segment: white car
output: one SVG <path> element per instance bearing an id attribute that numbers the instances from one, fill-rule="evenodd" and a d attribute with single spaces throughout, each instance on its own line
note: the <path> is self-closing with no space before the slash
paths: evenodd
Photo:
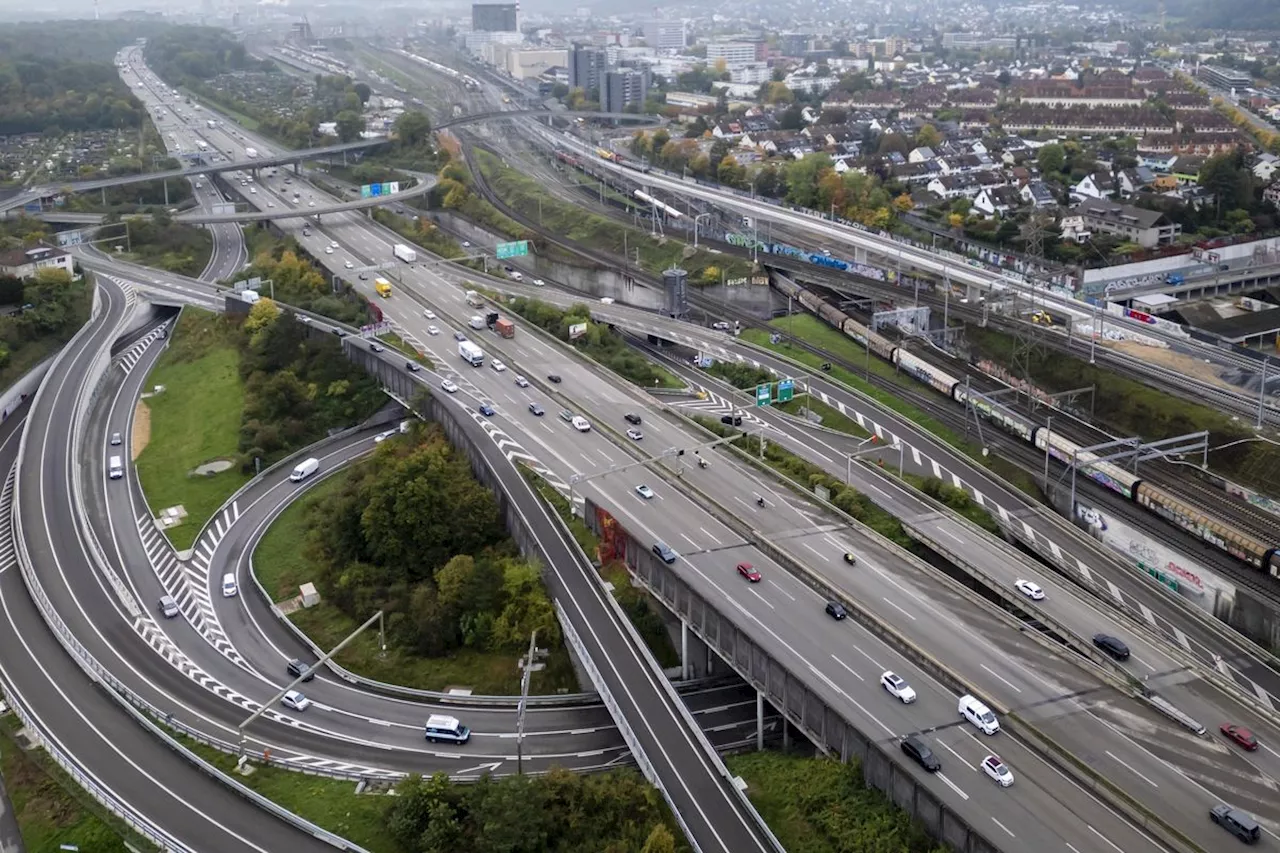
<path id="1" fill-rule="evenodd" d="M 352 261 L 346 260 L 344 263 L 344 269 L 353 269 L 354 265 Z"/>
<path id="2" fill-rule="evenodd" d="M 591 425 L 583 416 L 574 416 L 571 421 L 571 425 L 578 431 L 583 433 L 591 431 Z"/>
<path id="3" fill-rule="evenodd" d="M 1045 599 L 1045 594 L 1041 587 L 1032 581 L 1022 579 L 1015 580 L 1015 587 L 1030 599 L 1038 601 Z"/>
<path id="4" fill-rule="evenodd" d="M 325 253 L 328 254 L 333 254 L 334 250 L 331 246 L 327 246 L 325 249 Z"/>
<path id="5" fill-rule="evenodd" d="M 257 192 L 257 188 L 255 187 L 250 187 L 250 193 L 252 194 L 256 194 Z"/>
<path id="6" fill-rule="evenodd" d="M 634 428 L 630 428 L 625 432 L 629 438 L 634 441 L 640 441 L 643 437 L 643 433 L 638 429 Z"/>
<path id="7" fill-rule="evenodd" d="M 536 286 L 541 287 L 545 286 L 545 281 L 539 278 L 534 279 L 532 283 Z"/>
<path id="8" fill-rule="evenodd" d="M 313 201 L 309 201 L 308 204 L 309 207 L 315 207 L 315 202 Z"/>
<path id="9" fill-rule="evenodd" d="M 529 387 L 529 383 L 527 379 L 522 375 L 517 375 L 515 378 L 515 383 L 518 387 L 523 388 Z"/>
<path id="10" fill-rule="evenodd" d="M 635 487 L 635 492 L 643 498 L 647 500 L 652 499 L 655 495 L 651 488 L 646 485 L 642 484 Z"/>
<path id="11" fill-rule="evenodd" d="M 338 242 L 336 241 L 331 241 L 329 245 L 330 245 L 330 247 L 334 249 L 338 249 L 340 247 Z"/>
<path id="12" fill-rule="evenodd" d="M 310 706 L 311 702 L 303 693 L 295 690 L 289 690 L 284 695 L 281 700 L 282 705 L 286 707 L 299 712 L 304 711 Z"/>
<path id="13" fill-rule="evenodd" d="M 452 394 L 458 392 L 459 386 L 450 379 L 443 379 L 442 386 L 443 390 Z"/>
<path id="14" fill-rule="evenodd" d="M 429 335 L 435 336 L 440 334 L 440 330 L 434 325 L 430 325 L 427 330 Z"/>
<path id="15" fill-rule="evenodd" d="M 996 755 L 988 755 L 983 760 L 981 764 L 983 770 L 989 777 L 995 781 L 1002 787 L 1008 787 L 1012 785 L 1014 780 L 1013 775 L 1007 766 Z"/>
<path id="16" fill-rule="evenodd" d="M 274 203 L 269 201 L 267 203 L 267 207 L 270 208 L 274 208 Z"/>
<path id="17" fill-rule="evenodd" d="M 436 314 L 432 310 L 428 309 L 424 309 L 423 314 L 424 318 L 429 320 L 433 320 L 437 319 Z"/>
<path id="18" fill-rule="evenodd" d="M 499 360 L 493 360 L 491 363 L 491 367 L 498 372 L 503 372 L 507 370 L 507 368 L 505 364 Z"/>
<path id="19" fill-rule="evenodd" d="M 915 701 L 917 692 L 902 678 L 892 671 L 887 671 L 881 675 L 881 684 L 890 694 L 905 704 Z"/>
<path id="20" fill-rule="evenodd" d="M 374 439 L 375 443 L 380 443 L 397 434 L 397 430 L 393 429 L 377 434 Z"/>

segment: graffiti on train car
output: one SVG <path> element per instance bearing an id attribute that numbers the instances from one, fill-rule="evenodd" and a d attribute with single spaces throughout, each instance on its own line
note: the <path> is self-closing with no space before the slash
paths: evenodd
<path id="1" fill-rule="evenodd" d="M 849 272 L 880 282 L 893 282 L 897 280 L 896 271 L 888 271 L 869 265 L 827 255 L 808 252 L 786 244 L 765 242 L 750 235 L 730 232 L 725 235 L 725 241 L 731 245 L 764 253 L 804 260 L 817 266 Z"/>

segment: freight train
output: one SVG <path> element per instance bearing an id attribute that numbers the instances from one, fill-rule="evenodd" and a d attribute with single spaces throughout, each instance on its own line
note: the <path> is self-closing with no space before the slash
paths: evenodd
<path id="1" fill-rule="evenodd" d="M 1063 436 L 1014 412 L 990 404 L 976 395 L 972 400 L 975 410 L 1002 430 L 1015 436 L 1064 464 L 1073 464 L 1099 484 L 1262 572 L 1280 579 L 1280 550 L 1275 543 L 1261 541 L 1249 532 L 1241 530 L 1126 470 L 1099 458 Z M 893 341 L 872 331 L 814 293 L 785 279 L 776 278 L 776 285 L 783 294 L 793 298 L 822 319 L 877 355 L 899 366 L 901 370 L 962 405 L 969 401 L 969 392 L 965 382 L 922 360 Z"/>

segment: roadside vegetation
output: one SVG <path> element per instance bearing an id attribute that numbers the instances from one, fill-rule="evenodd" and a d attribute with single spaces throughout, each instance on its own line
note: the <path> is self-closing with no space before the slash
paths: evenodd
<path id="1" fill-rule="evenodd" d="M 1227 413 L 1177 397 L 1066 354 L 1047 350 L 1030 354 L 1028 362 L 1031 382 L 1048 393 L 1089 386 L 1095 387 L 1091 417 L 1100 427 L 1118 435 L 1139 435 L 1149 441 L 1205 430 L 1209 431 L 1209 447 L 1215 447 L 1255 436 L 1251 417 L 1237 420 Z M 1280 496 L 1280 446 L 1254 441 L 1235 445 L 1210 454 L 1209 461 L 1212 470 L 1228 478 L 1273 496 Z M 1014 345 L 1012 337 L 996 331 L 969 326 L 967 335 L 975 356 L 1003 364 L 1012 363 L 1011 352 Z"/>
<path id="2" fill-rule="evenodd" d="M 482 694 L 518 694 L 520 674 L 514 664 L 536 629 L 540 646 L 553 650 L 546 669 L 531 679 L 535 693 L 579 689 L 537 564 L 523 559 L 503 527 L 495 496 L 472 477 L 467 457 L 452 448 L 440 428 L 417 425 L 407 433 L 380 443 L 371 460 L 357 464 L 315 487 L 321 491 L 286 509 L 269 530 L 254 554 L 254 571 L 277 602 L 296 596 L 299 582 L 313 581 L 322 595 L 322 604 L 292 613 L 291 619 L 322 648 L 331 648 L 380 608 L 386 612 L 387 651 L 378 648 L 376 631 L 369 631 L 336 658 L 340 665 L 374 679 L 435 691 L 462 685 Z"/>
<path id="3" fill-rule="evenodd" d="M 649 359 L 628 345 L 622 336 L 605 325 L 591 321 L 589 306 L 578 304 L 566 310 L 536 300 L 519 297 L 507 302 L 510 311 L 533 323 L 558 338 L 566 341 L 579 350 L 638 386 L 644 387 L 682 388 L 686 385 L 669 371 Z M 569 327 L 585 323 L 586 329 L 581 336 L 570 340 Z"/>
<path id="4" fill-rule="evenodd" d="M 382 224 L 431 253 L 446 259 L 455 259 L 464 257 L 467 253 L 458 241 L 438 227 L 424 215 L 411 220 L 384 208 L 373 208 L 373 219 Z M 479 260 L 458 262 L 475 270 L 483 270 L 483 262 Z"/>
<path id="5" fill-rule="evenodd" d="M 142 401 L 149 414 L 149 436 L 135 452 L 139 478 L 153 513 L 181 504 L 188 514 L 185 522 L 167 531 L 174 548 L 189 549 L 204 522 L 251 476 L 257 466 L 266 467 L 294 450 L 320 439 L 329 428 L 356 424 L 377 409 L 383 399 L 375 382 L 343 357 L 337 338 L 308 335 L 306 328 L 265 298 L 254 306 L 245 322 L 187 307 L 144 387 L 164 386 L 164 392 Z M 198 467 L 220 462 L 222 470 L 196 472 Z"/>
<path id="6" fill-rule="evenodd" d="M 334 293 L 331 278 L 308 260 L 304 251 L 292 237 L 281 238 L 262 228 L 251 226 L 244 229 L 251 265 L 235 275 L 237 281 L 257 277 L 263 280 L 263 297 L 272 294 L 280 302 L 357 326 L 371 322 L 373 317 L 368 300 L 353 288 L 343 283 L 339 292 Z M 220 282 L 229 286 L 233 281 Z"/>
<path id="7" fill-rule="evenodd" d="M 122 227 L 109 230 L 122 232 L 120 238 L 111 244 L 119 247 L 118 257 L 144 265 L 192 277 L 198 276 L 207 266 L 213 251 L 212 232 L 207 229 L 174 221 L 167 212 L 161 211 L 148 216 L 129 217 L 127 221 L 127 239 Z M 108 223 L 125 221 L 114 215 L 107 218 Z"/>
<path id="8" fill-rule="evenodd" d="M 0 276 L 0 308 L 8 311 L 0 316 L 0 390 L 6 389 L 30 370 L 57 352 L 80 328 L 88 319 L 92 300 L 91 291 L 84 280 L 72 280 L 63 270 L 48 269 L 40 271 L 28 282 L 8 276 Z"/>

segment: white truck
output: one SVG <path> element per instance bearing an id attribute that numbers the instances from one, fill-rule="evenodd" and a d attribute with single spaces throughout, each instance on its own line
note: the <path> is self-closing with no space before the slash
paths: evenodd
<path id="1" fill-rule="evenodd" d="M 414 263 L 417 258 L 416 251 L 405 244 L 395 244 L 393 248 L 393 253 L 396 258 L 406 263 Z"/>
<path id="2" fill-rule="evenodd" d="M 474 367 L 479 367 L 483 365 L 483 353 L 479 346 L 472 342 L 464 340 L 459 343 L 458 348 L 458 352 L 460 357 Z"/>
<path id="3" fill-rule="evenodd" d="M 257 159 L 258 153 L 256 149 L 252 147 L 247 147 L 245 150 L 246 157 L 250 159 Z"/>
<path id="4" fill-rule="evenodd" d="M 481 330 L 485 328 L 485 321 L 483 317 L 479 315 L 474 315 L 468 320 L 468 325 L 475 330 Z"/>
<path id="5" fill-rule="evenodd" d="M 212 119 L 206 120 L 206 126 L 211 129 L 216 128 L 216 121 Z"/>
<path id="6" fill-rule="evenodd" d="M 466 293 L 466 301 L 469 306 L 477 308 L 482 307 L 484 304 L 478 292 L 474 290 L 468 290 Z"/>

